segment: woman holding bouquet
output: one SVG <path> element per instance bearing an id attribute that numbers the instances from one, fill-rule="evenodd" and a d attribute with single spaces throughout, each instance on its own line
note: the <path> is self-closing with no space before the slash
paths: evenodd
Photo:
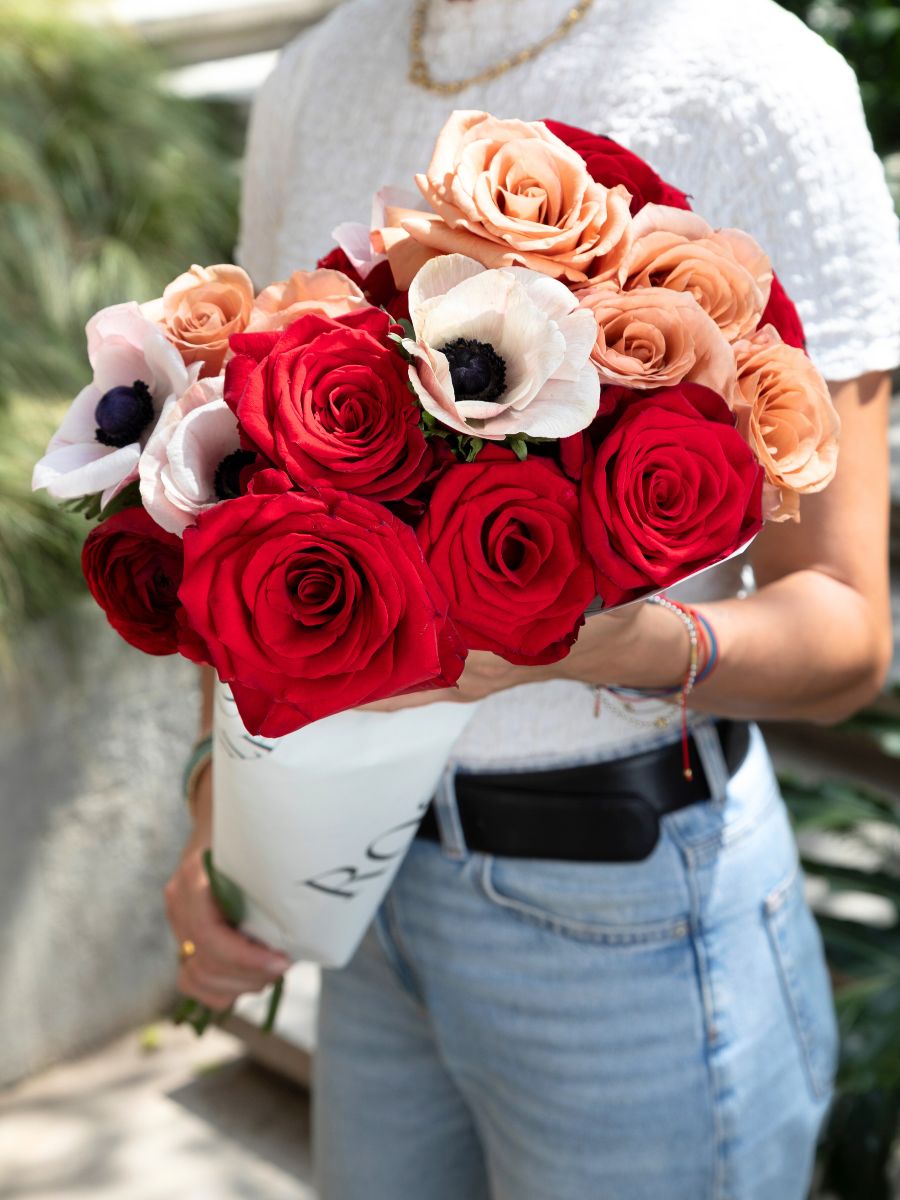
<path id="1" fill-rule="evenodd" d="M 828 491 L 804 497 L 802 523 L 769 523 L 752 547 L 753 592 L 734 560 L 673 591 L 671 603 L 638 604 L 587 623 L 569 657 L 548 666 L 514 666 L 487 651 L 471 653 L 456 698 L 484 702 L 455 747 L 436 817 L 429 814 L 369 935 L 346 970 L 324 973 L 315 1095 L 316 1163 L 322 1200 L 582 1200 L 802 1200 L 831 1091 L 837 1046 L 829 985 L 782 801 L 754 719 L 841 720 L 878 693 L 891 658 L 887 556 L 888 482 L 886 438 L 890 370 L 899 362 L 897 225 L 847 64 L 771 0 L 581 0 L 353 0 L 288 47 L 255 105 L 246 167 L 241 260 L 259 286 L 317 258 L 329 244 L 334 214 L 358 211 L 359 198 L 415 172 L 453 107 L 562 120 L 611 135 L 689 195 L 714 225 L 746 229 L 767 249 L 804 322 L 809 354 L 828 381 L 842 430 L 839 470 Z M 281 974 L 287 962 L 225 927 L 207 891 L 200 855 L 210 839 L 210 771 L 194 776 L 195 830 L 167 893 L 174 932 L 198 947 L 182 968 L 182 990 L 217 1009 Z M 775 448 L 796 437 L 801 473 L 829 456 L 832 430 L 806 441 L 776 419 L 764 435 Z M 682 769 L 677 707 L 639 698 L 691 691 L 690 780 Z M 514 801 L 506 815 L 479 796 L 479 778 L 503 776 Z M 448 698 L 440 691 L 380 704 L 381 711 Z M 630 815 L 661 812 L 659 824 L 623 832 Z M 598 819 L 597 797 L 614 805 L 615 821 Z M 788 308 L 770 314 L 787 341 Z"/>

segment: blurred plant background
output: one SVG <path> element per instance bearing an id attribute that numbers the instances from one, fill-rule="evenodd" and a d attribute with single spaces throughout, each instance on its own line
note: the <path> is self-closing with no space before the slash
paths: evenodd
<path id="1" fill-rule="evenodd" d="M 24 10 L 0 18 L 0 138 L 6 227 L 0 249 L 0 319 L 15 335 L 0 361 L 0 387 L 6 397 L 16 393 L 51 396 L 72 394 L 85 382 L 83 324 L 96 309 L 117 299 L 150 299 L 191 261 L 220 261 L 232 254 L 236 230 L 237 174 L 235 167 L 243 125 L 233 109 L 178 97 L 162 86 L 163 61 L 146 45 L 113 26 L 90 25 L 52 13 L 33 15 Z"/>
<path id="2" fill-rule="evenodd" d="M 202 70 L 202 56 L 185 57 L 185 38 L 171 36 L 160 9 L 172 14 L 178 5 L 157 3 L 154 19 L 137 25 L 83 19 L 66 0 L 4 0 L 0 17 L 0 419 L 0 678 L 14 668 L 13 646 L 22 630 L 80 593 L 78 558 L 86 524 L 30 490 L 31 469 L 72 396 L 85 380 L 83 323 L 98 307 L 127 298 L 148 299 L 190 263 L 230 260 L 236 235 L 239 157 L 246 117 L 246 97 L 207 87 L 196 74 L 187 88 L 183 72 Z M 788 729 L 772 731 L 785 760 L 804 764 L 783 780 L 813 885 L 835 983 L 844 1038 L 840 1094 L 822 1151 L 822 1188 L 842 1200 L 887 1200 L 900 1105 L 900 701 L 896 691 L 850 725 L 843 736 Z M 781 0 L 843 53 L 858 73 L 872 134 L 900 203 L 900 5 L 876 0 Z M 269 50 L 329 7 L 329 0 L 296 0 L 295 5 L 259 5 L 283 14 L 258 40 L 252 24 L 212 27 L 210 57 Z M 223 1 L 221 9 L 251 11 L 255 5 Z M 894 555 L 898 552 L 897 500 L 895 496 Z"/>
<path id="3" fill-rule="evenodd" d="M 846 1200 L 890 1200 L 900 1194 L 900 1157 L 897 1140 L 900 1129 L 900 806 L 897 783 L 900 772 L 900 686 L 893 686 L 877 704 L 836 730 L 796 732 L 794 739 L 805 746 L 805 759 L 817 765 L 799 775 L 782 769 L 780 782 L 798 835 L 802 857 L 830 966 L 841 1032 L 842 1051 L 837 1095 L 820 1152 L 821 1185 L 828 1196 Z M 782 744 L 791 736 L 783 729 L 768 735 L 789 759 L 797 755 Z M 873 775 L 882 786 L 874 789 L 866 780 Z M 884 781 L 893 779 L 894 786 L 882 791 Z"/>
<path id="4" fill-rule="evenodd" d="M 10 667 L 9 646 L 25 621 L 45 615 L 80 592 L 78 558 L 86 524 L 30 489 L 30 472 L 70 399 L 85 382 L 84 324 L 99 307 L 128 298 L 147 300 L 192 262 L 228 261 L 234 250 L 238 193 L 238 161 L 245 114 L 234 105 L 179 97 L 165 85 L 166 58 L 122 27 L 79 21 L 65 4 L 5 3 L 0 19 L 0 191 L 3 219 L 0 231 L 0 327 L 4 332 L 0 363 L 0 668 Z"/>

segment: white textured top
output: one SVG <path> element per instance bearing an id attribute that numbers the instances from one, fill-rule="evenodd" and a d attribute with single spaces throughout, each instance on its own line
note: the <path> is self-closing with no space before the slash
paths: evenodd
<path id="1" fill-rule="evenodd" d="M 239 258 L 259 286 L 314 264 L 332 245 L 331 231 L 340 221 L 368 221 L 372 193 L 389 183 L 411 188 L 413 174 L 426 168 L 436 136 L 452 108 L 483 108 L 501 117 L 554 118 L 611 136 L 647 159 L 662 176 L 691 195 L 694 207 L 714 225 L 743 227 L 762 243 L 803 318 L 812 359 L 832 382 L 896 366 L 900 360 L 900 257 L 896 215 L 865 125 L 854 74 L 839 54 L 772 0 L 596 0 L 583 21 L 535 60 L 453 97 L 435 95 L 408 84 L 408 32 L 413 0 L 351 0 L 288 46 L 254 105 L 247 155 Z M 488 700 L 457 746 L 455 757 L 467 765 L 542 764 L 647 737 L 606 708 L 596 720 L 589 688 L 562 681 L 513 689 Z M 559 24 L 570 0 L 433 0 L 425 50 L 436 79 L 464 78 L 536 41 Z M 734 594 L 739 576 L 735 563 L 708 572 L 690 592 L 696 599 Z"/>

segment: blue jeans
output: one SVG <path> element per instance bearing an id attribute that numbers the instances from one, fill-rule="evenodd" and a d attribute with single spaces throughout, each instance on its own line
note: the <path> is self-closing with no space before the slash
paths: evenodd
<path id="1" fill-rule="evenodd" d="M 324 972 L 315 1089 L 314 1138 L 320 1200 L 803 1200 L 807 1192 L 817 1137 L 831 1094 L 837 1044 L 834 1014 L 819 934 L 805 902 L 795 843 L 762 738 L 755 729 L 748 757 L 717 799 L 664 817 L 662 838 L 649 860 L 633 864 L 587 864 L 505 859 L 467 852 L 450 835 L 444 846 L 417 840 L 366 939 L 346 969 Z"/>

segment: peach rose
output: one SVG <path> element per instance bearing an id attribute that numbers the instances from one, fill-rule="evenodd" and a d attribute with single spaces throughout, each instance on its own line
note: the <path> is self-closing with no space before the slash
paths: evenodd
<path id="1" fill-rule="evenodd" d="M 305 313 L 314 313 L 332 318 L 336 318 L 368 305 L 362 291 L 342 272 L 328 268 L 309 271 L 295 271 L 288 280 L 273 283 L 263 290 L 254 302 L 247 328 L 251 331 L 275 331 L 283 329 Z"/>
<path id="2" fill-rule="evenodd" d="M 695 213 L 660 205 L 647 205 L 634 217 L 632 246 L 619 271 L 619 280 L 625 289 L 654 286 L 692 293 L 700 305 L 713 319 L 729 342 L 749 336 L 756 327 L 767 303 L 771 286 L 772 270 L 768 257 L 749 235 L 734 229 L 715 230 Z"/>
<path id="3" fill-rule="evenodd" d="M 440 253 L 461 253 L 491 268 L 520 265 L 572 283 L 613 276 L 630 244 L 630 193 L 622 184 L 610 189 L 592 180 L 581 157 L 540 123 L 497 119 L 482 111 L 454 111 L 439 135 L 429 169 L 415 181 L 435 213 L 422 213 L 407 209 L 388 209 L 385 229 L 375 232 L 375 246 L 387 251 L 398 287 L 405 288 L 426 259 Z"/>
<path id="4" fill-rule="evenodd" d="M 754 337 L 735 344 L 738 374 L 736 411 L 739 427 L 756 453 L 765 471 L 770 494 L 770 509 L 767 520 L 799 520 L 799 495 L 822 491 L 835 476 L 840 422 L 825 381 L 802 350 L 785 344 L 772 326 L 767 326 Z"/>
<path id="5" fill-rule="evenodd" d="M 249 276 L 239 267 L 229 264 L 219 264 L 209 267 L 193 266 L 167 286 L 161 298 L 143 306 L 144 314 L 161 325 L 170 341 L 176 346 L 186 364 L 202 362 L 201 376 L 215 376 L 221 371 L 228 352 L 229 335 L 245 331 L 254 299 L 254 290 Z"/>
<path id="6" fill-rule="evenodd" d="M 597 323 L 597 338 L 591 356 L 603 382 L 640 390 L 674 386 L 686 380 L 707 386 L 731 403 L 736 380 L 734 353 L 714 321 L 700 306 L 692 294 L 658 287 L 641 287 L 622 293 L 614 284 L 604 283 L 577 290 L 581 305 L 591 311 Z"/>

